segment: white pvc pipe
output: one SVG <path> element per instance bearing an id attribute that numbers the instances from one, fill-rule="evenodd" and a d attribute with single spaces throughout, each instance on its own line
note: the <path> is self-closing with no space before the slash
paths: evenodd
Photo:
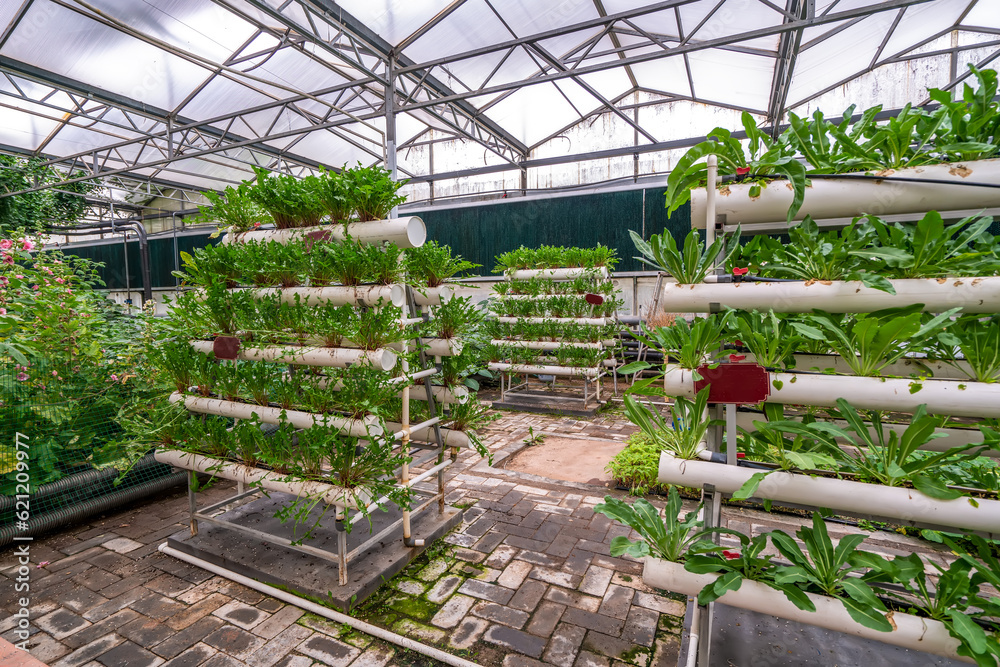
<path id="1" fill-rule="evenodd" d="M 962 307 L 966 313 L 990 314 L 1000 311 L 1000 277 L 967 277 L 942 279 L 906 279 L 890 280 L 896 291 L 895 295 L 864 286 L 860 281 L 707 283 L 684 285 L 669 282 L 663 285 L 660 307 L 666 312 L 711 312 L 712 304 L 744 310 L 771 310 L 784 313 L 808 313 L 818 309 L 833 313 L 860 313 L 923 303 L 925 312 L 941 312 L 956 307 Z"/>
<path id="2" fill-rule="evenodd" d="M 237 354 L 237 359 L 244 360 L 261 361 L 311 366 L 344 368 L 359 363 L 367 362 L 382 370 L 388 371 L 395 367 L 397 357 L 395 353 L 387 349 L 380 349 L 365 351 L 357 349 L 307 346 L 241 346 Z M 191 341 L 191 347 L 206 354 L 213 352 L 213 343 L 209 341 Z"/>
<path id="3" fill-rule="evenodd" d="M 268 585 L 172 548 L 165 543 L 160 545 L 159 551 L 180 560 L 294 606 L 329 619 L 335 623 L 346 625 L 358 631 L 406 649 L 411 650 L 453 667 L 481 667 L 476 663 L 469 661 L 437 648 L 425 645 L 410 638 L 397 634 L 326 607 L 301 598 L 289 592 Z"/>
<path id="4" fill-rule="evenodd" d="M 496 321 L 502 323 L 515 324 L 519 323 L 538 324 L 550 323 L 563 324 L 572 324 L 584 326 L 604 326 L 614 321 L 608 318 L 565 318 L 543 317 L 496 317 Z"/>
<path id="5" fill-rule="evenodd" d="M 603 342 L 590 343 L 572 342 L 546 341 L 510 340 L 500 339 L 495 339 L 490 341 L 492 345 L 500 345 L 519 348 L 538 350 L 555 350 L 561 347 L 567 347 L 581 349 L 601 349 L 605 346 Z"/>
<path id="6" fill-rule="evenodd" d="M 501 300 L 536 300 L 541 301 L 550 300 L 557 297 L 576 297 L 582 299 L 584 299 L 586 295 L 582 293 L 574 293 L 570 294 L 564 293 L 550 293 L 546 294 L 529 295 L 525 294 L 516 294 L 494 295 Z"/>
<path id="7" fill-rule="evenodd" d="M 967 361 L 961 360 L 952 360 L 953 364 L 942 361 L 923 358 L 905 358 L 892 363 L 880 371 L 881 376 L 889 376 L 908 377 L 912 375 L 920 376 L 929 374 L 936 379 L 947 379 L 966 380 L 970 378 L 971 369 Z M 820 372 L 830 369 L 839 374 L 850 375 L 854 374 L 842 356 L 832 354 L 827 355 L 795 354 L 795 369 L 803 371 L 816 371 Z M 754 355 L 748 354 L 747 361 L 755 361 Z"/>
<path id="8" fill-rule="evenodd" d="M 941 452 L 969 444 L 982 445 L 984 440 L 982 432 L 974 428 L 937 428 L 934 433 L 945 435 L 945 437 L 936 438 L 920 446 L 920 450 Z M 766 421 L 764 415 L 757 413 L 737 412 L 737 426 L 751 432 L 756 431 L 754 421 Z M 901 436 L 909 424 L 883 423 L 883 433 L 888 440 L 889 433 L 894 432 Z M 982 455 L 992 458 L 1000 458 L 1000 451 L 992 449 L 982 450 Z M 827 420 L 841 428 L 847 430 L 848 424 L 845 420 Z M 798 420 L 797 416 L 787 416 L 784 418 Z M 846 444 L 846 440 L 838 438 L 838 442 Z M 869 425 L 869 432 L 874 435 L 873 428 Z"/>
<path id="9" fill-rule="evenodd" d="M 965 381 L 930 379 L 921 381 L 910 379 L 786 373 L 769 373 L 771 385 L 767 402 L 835 408 L 837 399 L 844 398 L 855 408 L 914 413 L 919 405 L 926 404 L 928 413 L 962 417 L 1000 417 L 1000 383 L 982 383 Z M 664 374 L 664 388 L 667 395 L 693 398 L 695 394 L 691 372 L 674 365 L 668 365 Z M 918 385 L 922 388 L 914 394 L 910 390 Z"/>
<path id="10" fill-rule="evenodd" d="M 295 305 L 297 295 L 300 304 L 308 307 L 328 305 L 334 306 L 360 304 L 367 306 L 377 306 L 382 301 L 390 303 L 394 306 L 401 307 L 405 304 L 405 290 L 403 285 L 381 285 L 352 287 L 348 286 L 274 288 L 256 288 L 252 290 L 255 295 L 262 297 L 279 294 L 282 302 Z"/>
<path id="11" fill-rule="evenodd" d="M 912 488 L 896 487 L 779 471 L 774 471 L 764 478 L 754 496 L 763 499 L 894 519 L 911 525 L 917 523 L 959 528 L 1000 536 L 1000 501 L 977 497 L 978 508 L 965 497 L 949 500 L 934 499 Z M 701 489 L 706 484 L 714 484 L 718 492 L 729 494 L 736 492 L 753 475 L 761 470 L 696 460 L 677 459 L 671 452 L 662 452 L 659 460 L 658 479 L 661 483 Z"/>
<path id="12" fill-rule="evenodd" d="M 258 230 L 223 236 L 223 243 L 233 243 L 253 241 L 273 241 L 283 244 L 299 240 L 311 234 L 322 233 L 329 235 L 326 240 L 334 242 L 343 242 L 350 236 L 353 240 L 368 244 L 376 244 L 388 241 L 404 249 L 421 247 L 426 239 L 426 227 L 420 218 L 414 216 L 367 222 L 353 222 L 346 225 L 340 224 L 277 230 Z"/>
<path id="13" fill-rule="evenodd" d="M 541 365 L 498 363 L 493 362 L 488 364 L 489 370 L 517 373 L 550 375 L 559 376 L 596 377 L 600 371 L 596 368 L 587 368 Z"/>
<path id="14" fill-rule="evenodd" d="M 457 356 L 461 354 L 464 346 L 463 340 L 456 338 L 451 338 L 447 339 L 441 338 L 419 338 L 422 344 L 427 346 L 426 353 L 431 356 L 439 357 L 452 356 Z"/>
<path id="15" fill-rule="evenodd" d="M 157 449 L 153 457 L 159 462 L 179 468 L 207 474 L 247 485 L 259 484 L 262 488 L 272 491 L 290 494 L 299 497 L 320 498 L 324 503 L 341 507 L 353 508 L 370 501 L 370 495 L 362 491 L 353 492 L 337 486 L 314 481 L 297 481 L 291 476 L 249 466 L 176 450 L 163 450 Z"/>
<path id="16" fill-rule="evenodd" d="M 580 277 L 591 277 L 606 278 L 609 276 L 607 267 L 595 267 L 591 268 L 581 267 L 573 268 L 535 269 L 525 269 L 509 271 L 504 273 L 506 280 L 527 280 L 535 278 L 545 278 L 555 280 L 571 280 Z"/>
<path id="17" fill-rule="evenodd" d="M 469 399 L 470 393 L 465 387 L 457 386 L 450 388 L 436 385 L 432 385 L 432 392 L 435 402 L 442 404 L 465 404 Z M 417 400 L 426 401 L 426 391 L 424 387 L 415 387 L 408 397 L 412 400 Z M 329 378 L 322 377 L 317 377 L 315 380 L 316 385 L 322 388 L 330 387 Z M 332 387 L 332 391 L 341 391 L 343 388 L 343 382 L 337 382 Z M 402 398 L 402 392 L 398 395 Z"/>
<path id="18" fill-rule="evenodd" d="M 453 287 L 446 285 L 441 285 L 437 287 L 425 287 L 413 288 L 414 299 L 414 303 L 419 306 L 433 306 L 442 305 L 450 301 L 454 293 Z"/>
<path id="19" fill-rule="evenodd" d="M 896 611 L 891 618 L 896 628 L 886 633 L 865 627 L 851 618 L 842 601 L 835 598 L 806 593 L 815 606 L 816 612 L 801 611 L 781 592 L 761 583 L 745 579 L 737 591 L 728 591 L 719 598 L 720 603 L 735 607 L 828 629 L 838 632 L 964 662 L 975 662 L 956 653 L 960 643 L 950 635 L 942 622 Z M 696 574 L 687 572 L 682 564 L 646 556 L 642 578 L 647 586 L 685 595 L 694 596 L 721 575 L 715 574 Z"/>
<path id="20" fill-rule="evenodd" d="M 440 428 L 440 432 L 445 446 L 451 447 L 466 448 L 471 447 L 471 441 L 468 435 L 462 431 L 446 428 Z M 435 442 L 434 430 L 433 426 L 423 428 L 410 430 L 410 439 L 426 442 Z M 395 422 L 385 422 L 384 426 L 388 432 L 398 432 L 403 430 L 403 424 Z M 411 392 L 419 390 L 415 387 Z"/>
<path id="21" fill-rule="evenodd" d="M 701 217 L 704 221 L 706 233 L 706 248 L 711 246 L 715 239 L 715 228 L 717 217 L 717 195 L 718 157 L 715 155 L 709 155 L 707 159 L 706 188 L 706 200 L 704 210 L 701 214 Z M 697 214 L 692 211 L 693 216 Z M 692 217 L 692 221 L 696 218 Z"/>
<path id="22" fill-rule="evenodd" d="M 969 162 L 933 165 L 881 172 L 877 175 L 901 178 L 951 181 L 957 185 L 852 179 L 847 175 L 841 179 L 813 179 L 807 187 L 803 204 L 795 217 L 800 220 L 809 215 L 818 220 L 836 218 L 853 218 L 867 213 L 876 215 L 921 214 L 931 210 L 944 211 L 990 208 L 1000 206 L 1000 189 L 963 186 L 963 182 L 1000 184 L 1000 159 L 990 159 Z M 751 198 L 749 193 L 754 184 L 732 183 L 719 193 L 715 205 L 716 213 L 726 216 L 726 224 L 748 224 L 785 221 L 793 198 L 792 188 L 787 181 L 779 180 L 768 184 L 760 190 L 759 196 Z M 704 228 L 710 193 L 703 187 L 691 191 L 691 221 L 696 228 Z"/>
<path id="23" fill-rule="evenodd" d="M 348 435 L 358 437 L 374 437 L 382 434 L 383 430 L 378 419 L 372 416 L 367 416 L 361 419 L 349 419 L 331 415 L 317 414 L 295 410 L 286 410 L 276 407 L 255 405 L 232 401 L 181 394 L 176 391 L 169 396 L 170 403 L 182 402 L 185 408 L 192 412 L 217 415 L 239 419 L 252 419 L 255 414 L 262 423 L 279 425 L 283 413 L 287 422 L 298 429 L 306 429 L 315 426 L 325 426 L 338 429 Z"/>

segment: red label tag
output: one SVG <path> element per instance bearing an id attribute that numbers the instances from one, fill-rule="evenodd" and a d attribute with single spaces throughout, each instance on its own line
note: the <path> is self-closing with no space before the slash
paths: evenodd
<path id="1" fill-rule="evenodd" d="M 315 244 L 319 242 L 326 242 L 332 240 L 332 232 L 329 230 L 317 230 L 305 233 L 304 244 L 306 252 L 310 251 Z"/>
<path id="2" fill-rule="evenodd" d="M 589 304 L 594 305 L 601 305 L 604 303 L 604 299 L 601 295 L 589 293 L 585 295 L 585 299 Z"/>
<path id="3" fill-rule="evenodd" d="M 235 360 L 240 347 L 240 339 L 236 337 L 222 336 L 216 338 L 213 343 L 213 352 L 216 359 L 225 360 Z"/>
<path id="4" fill-rule="evenodd" d="M 725 363 L 717 365 L 714 369 L 706 365 L 702 366 L 697 369 L 703 379 L 695 382 L 695 391 L 698 392 L 707 386 L 710 387 L 709 396 L 709 403 L 734 404 L 755 404 L 767 399 L 770 392 L 770 378 L 765 368 L 753 363 Z"/>

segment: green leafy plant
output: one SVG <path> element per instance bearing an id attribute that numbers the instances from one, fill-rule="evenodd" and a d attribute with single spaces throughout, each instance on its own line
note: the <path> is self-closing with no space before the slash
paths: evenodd
<path id="1" fill-rule="evenodd" d="M 842 397 L 837 402 L 839 414 L 848 421 L 846 430 L 832 422 L 818 421 L 808 424 L 796 422 L 774 422 L 769 426 L 786 433 L 794 433 L 818 439 L 827 445 L 827 450 L 835 456 L 841 469 L 853 472 L 864 478 L 888 486 L 900 486 L 907 482 L 926 495 L 936 499 L 951 499 L 962 497 L 961 493 L 945 486 L 934 472 L 937 467 L 945 463 L 975 457 L 964 453 L 980 447 L 972 443 L 925 455 L 919 451 L 921 446 L 945 434 L 934 432 L 944 424 L 945 417 L 927 414 L 925 405 L 919 406 L 903 434 L 885 428 L 881 414 L 876 411 L 869 412 L 869 421 L 864 420 L 855 408 Z M 854 453 L 848 455 L 838 445 L 838 438 L 856 449 Z"/>
<path id="2" fill-rule="evenodd" d="M 465 274 L 470 271 L 481 266 L 467 261 L 459 256 L 453 256 L 450 246 L 442 245 L 435 240 L 426 241 L 421 247 L 408 250 L 406 254 L 406 263 L 407 273 L 417 286 L 434 288 L 441 285 L 447 280 Z"/>
<path id="3" fill-rule="evenodd" d="M 377 165 L 365 167 L 359 162 L 357 167 L 344 170 L 341 175 L 344 189 L 352 210 L 356 211 L 360 222 L 387 219 L 393 208 L 405 202 L 406 198 L 397 193 L 409 180 L 392 181 L 391 172 Z"/>
<path id="4" fill-rule="evenodd" d="M 220 229 L 235 233 L 250 231 L 273 220 L 257 202 L 251 191 L 251 183 L 245 182 L 235 187 L 228 185 L 221 194 L 207 189 L 202 193 L 209 202 L 211 206 L 200 206 L 198 216 L 190 223 L 215 223 Z"/>
<path id="5" fill-rule="evenodd" d="M 638 426 L 641 432 L 662 450 L 669 451 L 679 458 L 688 460 L 697 458 L 699 453 L 704 449 L 707 431 L 712 422 L 707 416 L 709 390 L 707 387 L 699 392 L 693 402 L 681 397 L 676 397 L 672 409 L 673 425 L 669 426 L 661 416 L 633 397 L 626 394 L 623 399 L 627 416 L 631 422 Z"/>
<path id="6" fill-rule="evenodd" d="M 273 174 L 267 170 L 259 167 L 254 167 L 256 181 L 248 191 L 249 197 L 272 217 L 277 228 L 283 229 L 318 225 L 326 209 L 321 193 L 321 180 L 315 176 L 299 179 L 289 175 Z"/>
<path id="7" fill-rule="evenodd" d="M 888 610 L 875 594 L 869 584 L 849 575 L 860 568 L 855 549 L 864 541 L 865 536 L 855 534 L 843 536 L 835 546 L 828 534 L 824 521 L 818 513 L 813 513 L 812 527 L 804 526 L 795 533 L 805 547 L 805 551 L 788 535 L 780 531 L 770 533 L 772 544 L 792 565 L 777 568 L 774 577 L 777 585 L 803 584 L 824 594 L 841 600 L 853 620 L 866 627 L 885 632 L 892 631 L 892 626 L 887 617 Z M 809 611 L 815 611 L 815 605 L 805 596 L 788 597 L 798 608 Z"/>
<path id="8" fill-rule="evenodd" d="M 741 311 L 736 313 L 731 321 L 735 326 L 740 342 L 752 353 L 757 364 L 770 368 L 785 368 L 794 365 L 794 355 L 800 344 L 801 338 L 787 321 L 771 311 L 766 312 L 752 311 Z"/>
<path id="9" fill-rule="evenodd" d="M 629 436 L 626 442 L 626 447 L 618 453 L 610 460 L 605 469 L 619 485 L 626 487 L 631 495 L 644 495 L 650 492 L 659 490 L 661 486 L 657 480 L 659 460 L 661 451 L 660 445 L 652 438 L 640 431 Z"/>
<path id="10" fill-rule="evenodd" d="M 1000 380 L 1000 316 L 995 315 L 985 318 L 979 315 L 965 315 L 956 319 L 950 324 L 946 333 L 938 336 L 945 353 L 942 357 L 950 362 L 954 367 L 969 373 L 969 377 L 979 382 L 991 383 Z M 956 360 L 954 352 L 956 348 L 961 352 L 962 360 Z"/>
<path id="11" fill-rule="evenodd" d="M 732 311 L 720 314 L 712 314 L 705 318 L 697 317 L 690 324 L 682 318 L 677 318 L 671 326 L 650 329 L 643 325 L 644 336 L 639 337 L 646 345 L 661 352 L 684 369 L 694 370 L 707 363 L 711 363 L 719 352 L 722 341 L 726 339 L 732 316 Z"/>
<path id="12" fill-rule="evenodd" d="M 875 376 L 883 369 L 912 352 L 922 351 L 924 345 L 941 334 L 950 323 L 950 318 L 962 309 L 954 308 L 931 317 L 923 315 L 921 303 L 911 306 L 840 317 L 819 311 L 801 321 L 793 321 L 792 326 L 804 337 L 816 340 L 824 340 L 858 376 Z"/>
<path id="13" fill-rule="evenodd" d="M 641 540 L 634 541 L 624 536 L 616 536 L 611 540 L 610 551 L 612 556 L 628 555 L 634 558 L 641 558 L 651 555 L 673 562 L 682 562 L 687 555 L 713 550 L 717 548 L 709 539 L 714 533 L 729 532 L 724 529 L 704 529 L 702 521 L 697 518 L 697 512 L 688 512 L 680 519 L 681 501 L 676 488 L 671 486 L 665 509 L 665 519 L 650 502 L 640 498 L 630 504 L 608 495 L 604 502 L 595 506 L 594 511 L 630 527 L 639 533 Z"/>
<path id="14" fill-rule="evenodd" d="M 717 238 L 706 248 L 697 231 L 692 230 L 685 239 L 683 250 L 678 250 L 675 240 L 669 230 L 659 235 L 651 235 L 649 242 L 644 241 L 634 230 L 628 230 L 637 249 L 643 256 L 636 259 L 672 276 L 681 284 L 694 284 L 702 282 L 714 266 L 726 264 L 739 247 L 738 242 L 731 244 L 729 249 L 725 250 L 725 238 Z M 734 238 L 739 239 L 738 229 Z"/>
<path id="15" fill-rule="evenodd" d="M 668 216 L 690 199 L 690 189 L 707 184 L 707 162 L 701 161 L 711 155 L 718 156 L 719 174 L 754 182 L 750 197 L 759 196 L 762 187 L 766 187 L 766 182 L 778 176 L 785 176 L 793 186 L 793 202 L 788 212 L 787 220 L 791 221 L 801 206 L 807 183 L 805 166 L 795 158 L 791 149 L 785 141 L 773 141 L 759 129 L 750 113 L 742 112 L 742 124 L 748 136 L 747 151 L 739 140 L 733 137 L 729 130 L 718 127 L 709 132 L 707 140 L 692 147 L 680 158 L 668 177 L 668 187 L 665 194 Z"/>

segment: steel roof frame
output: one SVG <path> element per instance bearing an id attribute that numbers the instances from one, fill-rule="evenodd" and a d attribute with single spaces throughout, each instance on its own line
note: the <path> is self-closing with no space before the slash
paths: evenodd
<path id="1" fill-rule="evenodd" d="M 635 154 L 688 146 L 696 139 L 660 142 L 624 109 L 647 105 L 621 105 L 628 96 L 641 91 L 664 96 L 663 102 L 686 100 L 724 106 L 698 96 L 687 55 L 707 49 L 723 49 L 775 58 L 773 84 L 767 110 L 732 107 L 764 116 L 769 126 L 778 127 L 786 112 L 877 67 L 916 58 L 970 50 L 1000 45 L 1000 39 L 921 54 L 914 51 L 953 30 L 997 34 L 997 30 L 961 25 L 976 3 L 971 0 L 957 22 L 922 42 L 887 56 L 883 52 L 892 33 L 890 29 L 867 69 L 806 98 L 787 104 L 796 53 L 811 48 L 871 14 L 894 11 L 893 29 L 909 8 L 932 0 L 886 0 L 870 6 L 838 11 L 837 2 L 818 15 L 813 0 L 755 0 L 781 16 L 781 24 L 703 40 L 699 34 L 723 1 L 693 27 L 684 25 L 679 8 L 699 0 L 667 0 L 609 15 L 601 0 L 591 0 L 599 17 L 420 63 L 409 60 L 401 51 L 433 29 L 467 1 L 454 0 L 394 47 L 331 0 L 286 0 L 276 7 L 263 0 L 244 1 L 280 25 L 242 14 L 230 0 L 212 0 L 254 25 L 254 34 L 222 63 L 198 63 L 210 70 L 200 85 L 175 110 L 161 109 L 0 56 L 0 74 L 14 85 L 14 91 L 0 91 L 0 106 L 15 107 L 18 101 L 32 104 L 30 112 L 60 124 L 33 151 L 54 165 L 89 170 L 89 176 L 69 179 L 48 187 L 99 176 L 144 180 L 195 193 L 200 188 L 168 181 L 169 172 L 200 178 L 211 177 L 179 168 L 175 160 L 199 158 L 242 169 L 257 165 L 305 173 L 323 165 L 290 150 L 310 133 L 325 130 L 377 159 L 382 158 L 351 125 L 384 119 L 385 92 L 391 62 L 396 84 L 394 108 L 423 120 L 431 128 L 483 145 L 504 163 L 413 178 L 419 182 L 590 159 L 589 155 Z M 265 104 L 199 121 L 180 115 L 184 107 L 217 77 L 223 76 L 256 90 L 252 75 L 236 68 L 282 49 L 294 49 L 347 80 L 342 84 L 311 92 L 288 89 Z M 482 113 L 505 97 L 527 86 L 564 79 L 576 82 L 599 103 L 559 130 L 529 147 Z M 636 131 L 635 146 L 542 160 L 527 159 L 534 149 L 591 117 L 611 112 Z M 534 58 L 539 72 L 522 81 L 490 84 L 492 73 L 479 88 L 451 89 L 433 71 L 465 59 L 506 50 L 507 56 L 519 47 Z M 639 87 L 631 66 L 665 57 L 682 57 L 688 74 L 690 95 Z M 46 155 L 46 149 L 64 127 L 85 125 L 116 140 L 97 149 L 66 156 Z M 582 75 L 620 68 L 627 74 L 632 87 L 609 100 L 582 79 Z M 275 120 L 291 113 L 305 122 L 303 127 L 283 132 L 255 131 L 245 118 L 264 111 L 273 111 Z M 664 35 L 639 27 L 636 18 L 673 9 L 679 34 Z M 51 1 L 136 37 L 140 37 L 81 0 Z M 581 40 L 563 54 L 555 54 L 541 44 L 544 40 L 580 32 Z M 0 45 L 10 37 L 35 0 L 23 0 L 10 27 L 0 37 Z M 751 39 L 778 36 L 777 52 L 742 45 Z M 247 52 L 257 37 L 266 34 L 278 41 L 271 49 Z M 804 44 L 801 39 L 805 29 L 843 22 Z M 22 78 L 49 88 L 33 97 L 16 84 Z M 328 109 L 320 113 L 298 105 L 308 99 Z M 957 86 L 969 73 L 954 73 L 948 87 Z M 265 143 L 284 138 L 293 139 L 284 149 Z M 398 147 L 414 146 L 426 130 Z M 172 53 L 179 51 L 149 38 L 149 42 Z M 476 107 L 468 99 L 495 96 Z M 626 35 L 644 42 L 624 44 L 620 38 Z M 65 93 L 68 104 L 56 104 L 57 93 Z M 613 48 L 597 49 L 606 36 Z M 629 54 L 651 46 L 658 49 L 649 53 Z M 112 111 L 122 113 L 122 122 L 111 119 Z M 980 64 L 1000 57 L 999 49 Z M 302 24 L 292 16 L 293 11 L 306 18 Z M 149 177 L 136 172 L 151 169 Z"/>

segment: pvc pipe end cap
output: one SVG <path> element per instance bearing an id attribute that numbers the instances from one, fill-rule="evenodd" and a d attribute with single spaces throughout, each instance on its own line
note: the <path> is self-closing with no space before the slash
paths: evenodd
<path id="1" fill-rule="evenodd" d="M 390 300 L 393 306 L 400 307 L 405 306 L 405 288 L 401 285 L 395 284 L 391 286 L 390 295 Z"/>
<path id="2" fill-rule="evenodd" d="M 379 361 L 377 365 L 384 371 L 390 371 L 395 367 L 397 360 L 397 356 L 392 350 L 383 350 Z"/>
<path id="3" fill-rule="evenodd" d="M 438 289 L 440 303 L 443 305 L 449 302 L 454 295 L 454 291 L 453 288 L 447 285 L 441 285 Z"/>
<path id="4" fill-rule="evenodd" d="M 420 217 L 412 216 L 407 219 L 406 224 L 406 237 L 410 248 L 420 248 L 425 242 L 427 237 L 426 226 Z"/>
<path id="5" fill-rule="evenodd" d="M 453 355 L 456 356 L 461 355 L 464 348 L 464 341 L 457 339 L 452 339 L 450 343 L 450 347 Z"/>

